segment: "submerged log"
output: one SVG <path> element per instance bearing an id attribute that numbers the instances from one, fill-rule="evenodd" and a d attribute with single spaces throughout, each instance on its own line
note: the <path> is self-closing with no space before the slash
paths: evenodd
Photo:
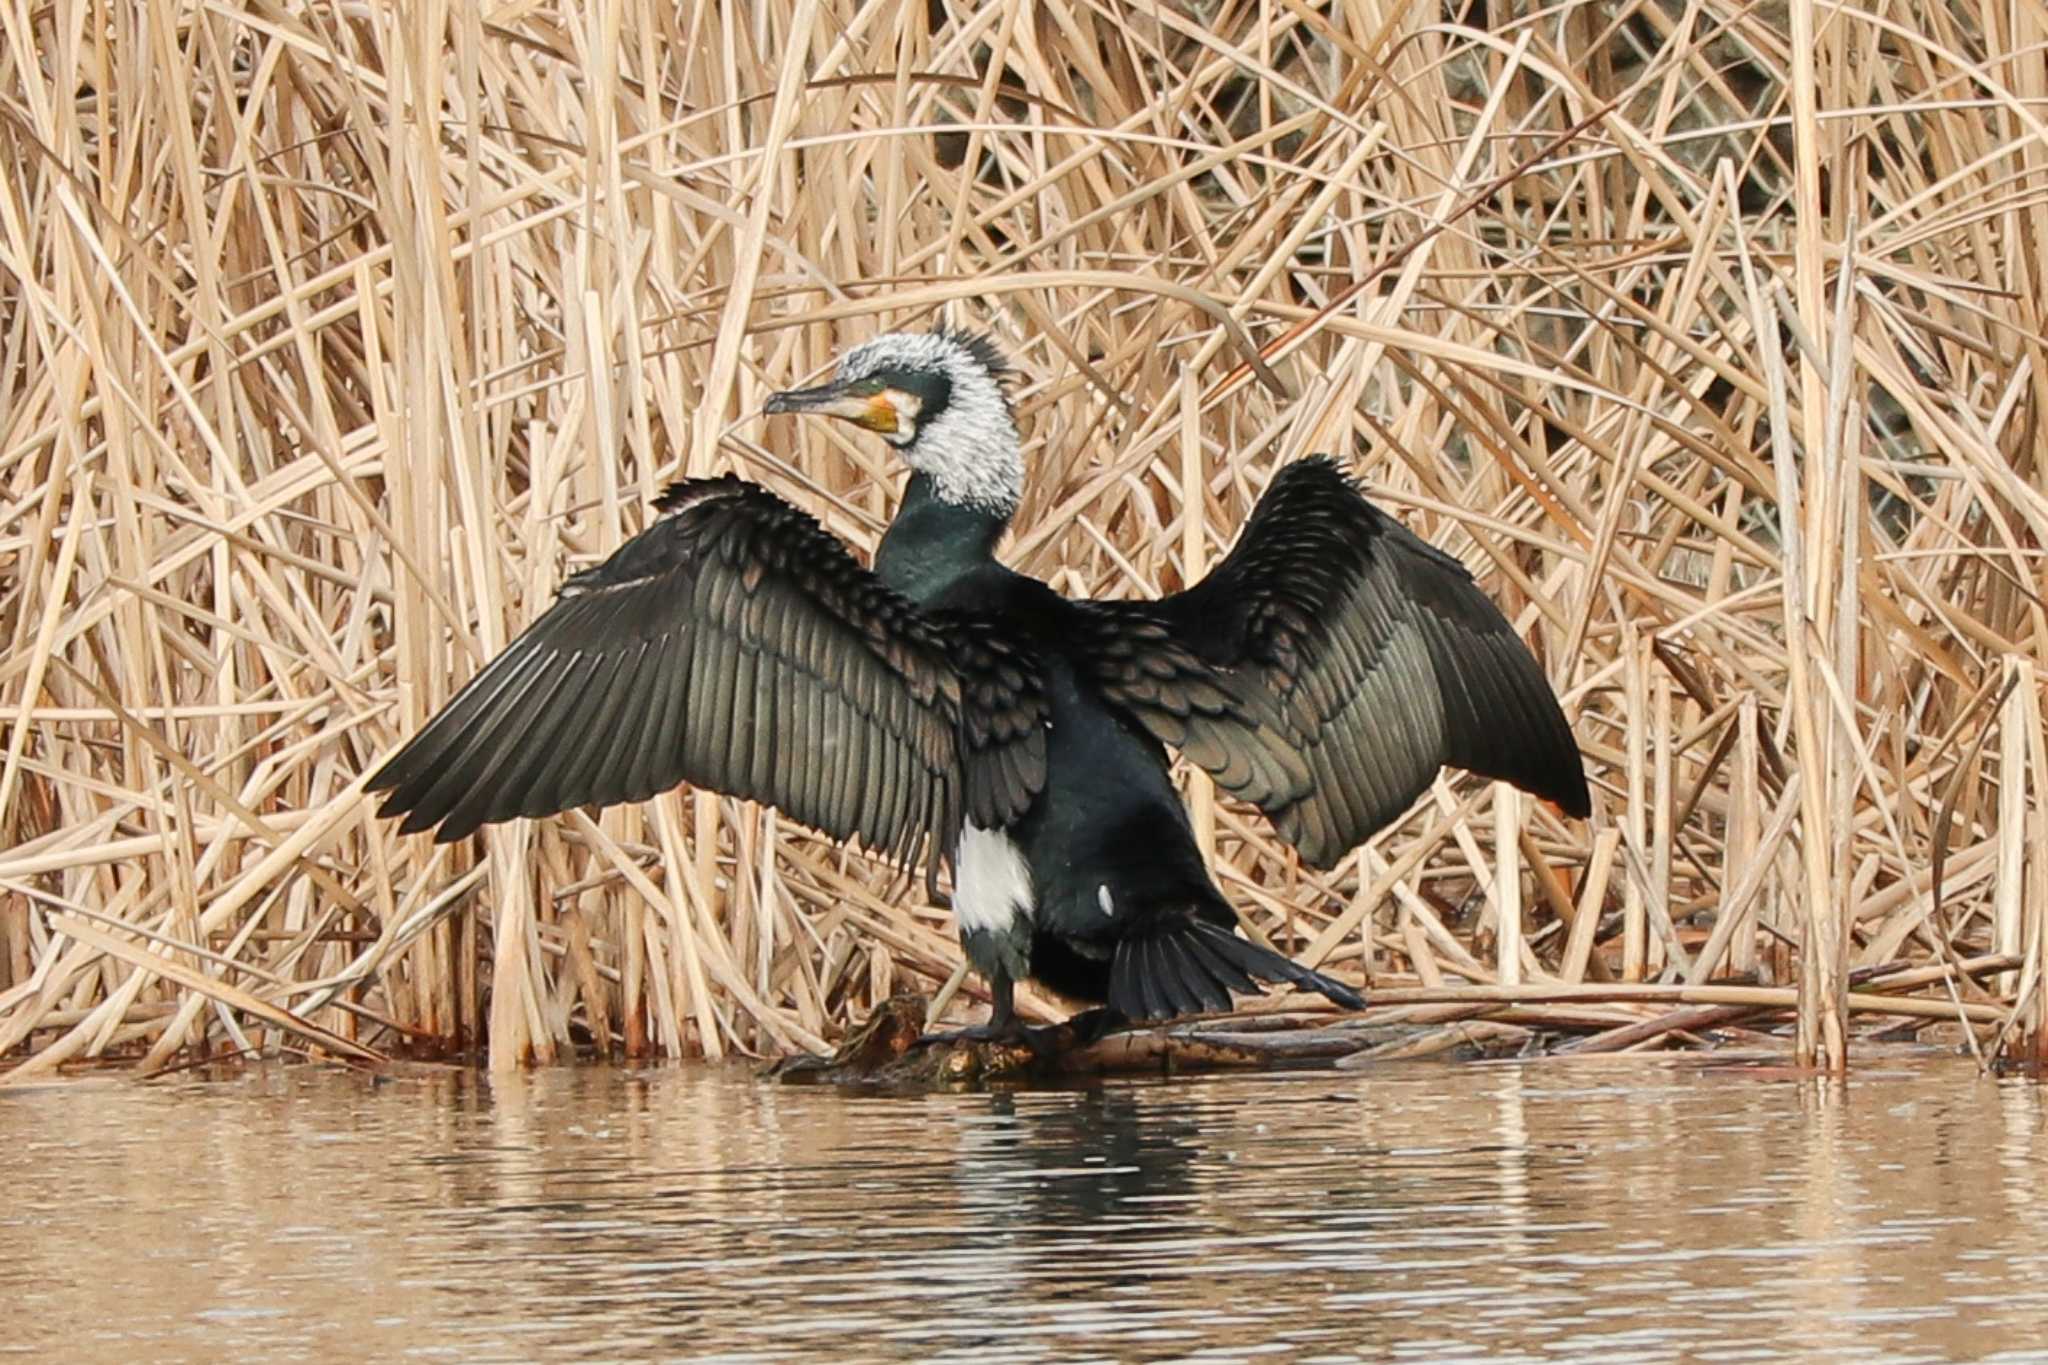
<path id="1" fill-rule="evenodd" d="M 767 1074 L 780 1081 L 951 1087 L 1100 1075 L 1292 1068 L 1352 1069 L 1394 1060 L 1466 1060 L 1504 1056 L 1594 1057 L 1678 1043 L 1709 1052 L 1731 1043 L 1754 1050 L 1762 1030 L 1784 1029 L 1797 1003 L 1794 988 L 1723 984 L 1547 982 L 1513 987 L 1473 984 L 1375 989 L 1367 1015 L 1267 1007 L 1256 1012 L 1189 1018 L 1104 1032 L 1099 1010 L 1050 1027 L 1031 1029 L 1025 1042 L 975 1040 L 923 1031 L 929 1005 L 921 994 L 889 998 L 829 1056 L 796 1056 L 774 1064 Z M 1903 1019 L 1908 1038 L 1932 1029 L 1968 1041 L 1970 1031 L 2016 1020 L 2016 1010 L 1979 1001 L 1908 994 L 2020 967 L 2020 956 L 1986 955 L 1935 966 L 1891 964 L 1859 971 L 1846 998 L 1850 1014 L 1867 1024 L 1865 1044 L 1893 1036 Z"/>
<path id="2" fill-rule="evenodd" d="M 1373 1023 L 1336 1013 L 1250 1014 L 1208 1016 L 1103 1032 L 1093 1011 L 1058 1025 L 1032 1029 L 1024 1042 L 979 1040 L 923 1032 L 928 1003 L 922 995 L 901 994 L 888 999 L 829 1056 L 797 1055 L 774 1063 L 765 1074 L 784 1083 L 867 1084 L 914 1086 L 970 1086 L 995 1081 L 1047 1080 L 1080 1075 L 1210 1071 L 1228 1069 L 1326 1068 L 1356 1057 L 1417 1054 L 1402 1049 L 1445 1032 L 1439 1024 Z M 1427 1053 L 1478 1056 L 1513 1050 L 1475 1030 L 1465 1047 L 1454 1037 L 1445 1048 L 1426 1048 Z M 1529 1031 L 1516 1030 L 1516 1045 Z"/>
<path id="3" fill-rule="evenodd" d="M 828 1056 L 800 1055 L 780 1060 L 769 1068 L 768 1076 L 786 1083 L 869 1083 L 917 1086 L 971 1085 L 992 1080 L 1058 1075 L 1058 1058 L 1080 1042 L 1075 1030 L 1066 1024 L 1030 1030 L 1027 1042 L 977 1040 L 944 1034 L 926 1035 L 924 1029 L 930 1002 L 920 994 L 898 994 L 886 1000 Z"/>

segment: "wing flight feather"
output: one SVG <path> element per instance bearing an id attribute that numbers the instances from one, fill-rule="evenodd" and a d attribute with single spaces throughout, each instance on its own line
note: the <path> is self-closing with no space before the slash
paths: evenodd
<path id="1" fill-rule="evenodd" d="M 1036 668 L 989 624 L 926 614 L 885 587 L 813 519 L 755 485 L 724 477 L 676 484 L 661 500 L 662 517 L 603 563 L 568 580 L 557 600 L 373 776 L 368 789 L 387 793 L 380 813 L 405 816 L 401 829 L 455 840 L 492 821 L 645 798 L 683 782 L 774 804 L 802 823 L 907 859 L 926 846 L 948 852 L 964 817 L 993 828 L 1017 819 L 1043 785 L 1046 704 Z"/>
<path id="2" fill-rule="evenodd" d="M 1555 696 L 1534 657 L 1459 562 L 1427 545 L 1370 504 L 1332 461 L 1314 457 L 1277 473 L 1229 555 L 1196 586 L 1158 601 L 1083 603 L 1099 686 L 1161 741 L 1178 747 L 1225 790 L 1260 807 L 1309 862 L 1328 867 L 1399 814 L 1447 763 L 1513 782 L 1583 817 L 1591 807 L 1580 755 Z"/>

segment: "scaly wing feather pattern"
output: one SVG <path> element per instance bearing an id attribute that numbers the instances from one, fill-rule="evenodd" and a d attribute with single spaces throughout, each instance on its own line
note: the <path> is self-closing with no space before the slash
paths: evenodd
<path id="1" fill-rule="evenodd" d="M 1260 807 L 1309 862 L 1326 868 L 1401 813 L 1447 763 L 1517 784 L 1583 817 L 1591 807 L 1580 756 L 1558 703 L 1534 658 L 1459 562 L 1426 544 L 1371 505 L 1330 459 L 1312 457 L 1279 471 L 1230 554 L 1195 587 L 1156 602 L 1085 603 L 1100 686 L 1161 740 L 1180 748 L 1225 790 Z"/>
<path id="2" fill-rule="evenodd" d="M 907 860 L 928 844 L 949 855 L 963 817 L 994 828 L 1021 816 L 1045 781 L 1045 699 L 1036 666 L 987 624 L 925 614 L 884 586 L 811 517 L 751 483 L 721 477 L 676 484 L 658 502 L 664 515 L 605 562 L 567 580 L 558 599 L 370 779 L 369 790 L 389 792 L 380 814 L 403 814 L 406 833 L 436 827 L 438 840 L 460 839 L 485 823 L 647 798 L 683 782 L 766 802 L 837 839 L 858 835 L 869 847 Z"/>

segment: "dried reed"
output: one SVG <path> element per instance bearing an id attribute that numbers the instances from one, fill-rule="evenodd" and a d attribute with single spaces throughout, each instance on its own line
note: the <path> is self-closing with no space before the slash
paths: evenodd
<path id="1" fill-rule="evenodd" d="M 1802 1060 L 1845 1065 L 1857 968 L 1919 964 L 1914 1010 L 2038 1058 L 2048 1046 L 2048 766 L 2041 733 L 2048 207 L 2048 8 L 1920 3 L 1451 5 L 760 0 L 756 3 L 293 6 L 82 0 L 0 14 L 0 1043 L 18 1079 L 76 1058 L 139 1054 L 144 1064 L 296 1040 L 336 1050 L 488 1045 L 497 1066 L 595 1050 L 709 1056 L 819 1046 L 897 985 L 947 981 L 958 949 L 915 886 L 768 813 L 705 793 L 497 831 L 451 849 L 399 837 L 359 799 L 359 776 L 544 605 L 561 578 L 629 535 L 664 479 L 724 467 L 765 482 L 871 548 L 900 477 L 881 451 L 837 432 L 757 421 L 762 393 L 811 377 L 850 339 L 940 317 L 992 327 L 1020 359 L 1033 480 L 1008 557 L 1073 594 L 1169 592 L 1223 552 L 1274 467 L 1316 449 L 1343 454 L 1389 508 L 1472 565 L 1545 661 L 1575 720 L 1599 794 L 1588 826 L 1450 781 L 1328 878 L 1304 870 L 1255 815 L 1197 793 L 1228 891 L 1275 944 L 1422 1001 L 1493 990 L 1511 1033 L 1558 1000 L 1643 1046 L 1741 1010 L 1796 1006 Z"/>

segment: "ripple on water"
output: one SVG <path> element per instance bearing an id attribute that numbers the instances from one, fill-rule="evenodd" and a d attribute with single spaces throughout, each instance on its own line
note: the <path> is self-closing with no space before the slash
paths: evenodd
<path id="1" fill-rule="evenodd" d="M 499 1359 L 664 1356 L 743 1362 L 789 1358 L 1033 1360 L 1817 1360 L 2048 1359 L 2048 1148 L 2041 1090 L 1936 1062 L 1866 1073 L 1842 1091 L 1661 1068 L 1543 1064 L 1126 1083 L 1066 1091 L 899 1097 L 762 1086 L 738 1068 L 584 1069 L 494 1081 L 456 1072 L 371 1085 L 352 1073 L 278 1069 L 206 1084 L 46 1087 L 0 1101 L 0 1278 L 11 1287 L 9 1346 L 79 1360 L 165 1355 Z"/>

